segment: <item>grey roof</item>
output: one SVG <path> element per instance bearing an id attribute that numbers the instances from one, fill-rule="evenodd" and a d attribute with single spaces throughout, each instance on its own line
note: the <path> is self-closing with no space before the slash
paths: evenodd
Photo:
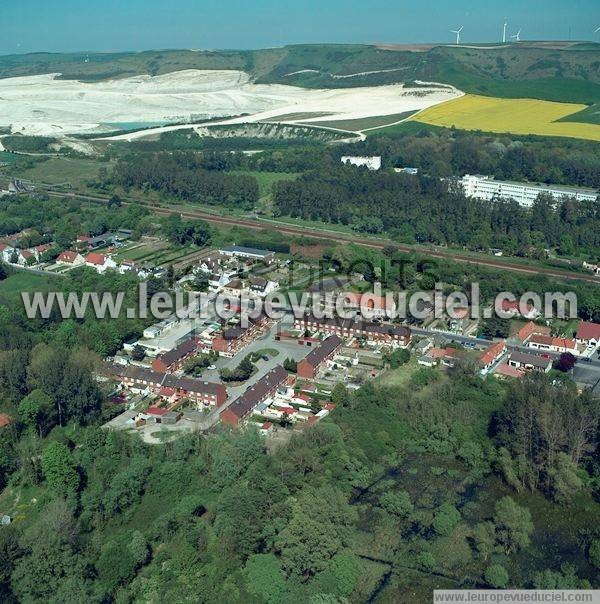
<path id="1" fill-rule="evenodd" d="M 312 349 L 304 359 L 313 367 L 318 367 L 327 357 L 343 344 L 343 340 L 335 334 L 326 339 L 317 347 Z"/>
<path id="2" fill-rule="evenodd" d="M 224 248 L 220 251 L 232 253 L 237 253 L 251 255 L 261 256 L 265 257 L 276 253 L 270 250 L 269 250 L 239 246 L 230 246 Z"/>
<path id="3" fill-rule="evenodd" d="M 512 352 L 510 356 L 510 360 L 521 364 L 525 364 L 541 368 L 547 368 L 550 363 L 551 365 L 551 360 L 537 355 L 518 352 Z"/>
<path id="4" fill-rule="evenodd" d="M 253 385 L 241 396 L 232 403 L 228 408 L 240 419 L 247 415 L 271 393 L 283 383 L 288 378 L 288 372 L 280 365 L 278 365 L 270 371 Z"/>
<path id="5" fill-rule="evenodd" d="M 383 335 L 397 335 L 403 337 L 410 336 L 411 331 L 409 327 L 402 325 L 379 324 L 366 322 L 359 317 L 355 320 L 351 319 L 327 318 L 318 318 L 311 314 L 307 314 L 302 319 L 306 321 L 324 325 L 335 326 L 345 329 L 360 329 L 367 333 L 375 333 Z"/>
<path id="6" fill-rule="evenodd" d="M 180 344 L 175 348 L 159 356 L 158 359 L 164 363 L 168 368 L 188 355 L 196 351 L 198 346 L 197 340 L 194 338 L 190 338 Z"/>
<path id="7" fill-rule="evenodd" d="M 143 383 L 184 390 L 188 392 L 211 395 L 215 396 L 224 391 L 226 387 L 222 384 L 184 377 L 179 378 L 173 375 L 154 371 L 136 366 L 132 366 L 108 365 L 108 373 L 114 376 L 142 381 Z"/>

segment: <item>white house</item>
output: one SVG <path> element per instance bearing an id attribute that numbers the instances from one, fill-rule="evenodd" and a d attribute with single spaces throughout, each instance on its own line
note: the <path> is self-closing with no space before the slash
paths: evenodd
<path id="1" fill-rule="evenodd" d="M 12 256 L 16 249 L 12 247 L 5 244 L 0 244 L 0 259 L 7 263 L 10 263 L 11 261 Z"/>
<path id="2" fill-rule="evenodd" d="M 20 266 L 27 266 L 36 262 L 37 262 L 36 257 L 33 251 L 29 250 L 18 250 L 18 255 L 17 264 Z"/>
<path id="3" fill-rule="evenodd" d="M 95 269 L 100 274 L 104 273 L 107 269 L 114 269 L 118 266 L 116 263 L 111 257 L 98 253 L 93 252 L 88 254 L 86 258 L 85 265 Z"/>
<path id="4" fill-rule="evenodd" d="M 57 258 L 55 263 L 59 264 L 74 266 L 80 266 L 85 264 L 85 259 L 82 255 L 75 251 L 63 251 Z"/>
<path id="5" fill-rule="evenodd" d="M 576 356 L 579 354 L 575 340 L 567 338 L 562 338 L 538 334 L 534 334 L 530 339 L 528 343 L 528 347 L 533 349 L 558 353 L 566 353 L 568 352 Z"/>
<path id="6" fill-rule="evenodd" d="M 576 339 L 577 343 L 582 344 L 589 348 L 598 348 L 600 345 L 600 324 L 591 322 L 581 321 L 577 330 Z"/>
<path id="7" fill-rule="evenodd" d="M 249 293 L 263 298 L 270 294 L 278 289 L 279 285 L 277 282 L 265 279 L 260 277 L 256 277 L 251 279 L 248 286 Z"/>

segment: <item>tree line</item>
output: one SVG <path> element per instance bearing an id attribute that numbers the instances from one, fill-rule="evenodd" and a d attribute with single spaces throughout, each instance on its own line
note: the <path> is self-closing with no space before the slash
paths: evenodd
<path id="1" fill-rule="evenodd" d="M 352 167 L 337 166 L 303 174 L 295 180 L 286 180 L 275 183 L 273 197 L 276 215 L 350 225 L 357 231 L 369 233 L 386 233 L 401 242 L 433 243 L 465 246 L 474 249 L 500 248 L 507 252 L 529 255 L 532 249 L 556 248 L 566 256 L 583 251 L 596 259 L 600 245 L 600 205 L 593 202 L 579 202 L 570 198 L 556 204 L 549 196 L 540 195 L 531 208 L 520 207 L 513 199 L 489 202 L 466 198 L 461 191 L 436 178 L 381 172 L 375 173 Z"/>
<path id="2" fill-rule="evenodd" d="M 118 162 L 111 176 L 112 182 L 127 189 L 132 188 L 155 190 L 187 201 L 212 204 L 233 205 L 250 210 L 258 200 L 258 184 L 255 178 L 249 175 L 225 173 L 219 170 L 204 170 L 202 161 L 195 152 L 177 152 L 176 153 L 136 154 Z"/>

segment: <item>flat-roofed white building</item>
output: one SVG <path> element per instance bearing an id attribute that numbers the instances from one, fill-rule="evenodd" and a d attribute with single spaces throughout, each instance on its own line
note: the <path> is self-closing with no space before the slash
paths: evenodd
<path id="1" fill-rule="evenodd" d="M 596 201 L 598 197 L 598 190 L 575 187 L 567 187 L 559 185 L 552 185 L 496 180 L 491 176 L 479 175 L 466 175 L 459 181 L 463 188 L 464 194 L 468 197 L 485 200 L 508 198 L 513 199 L 523 206 L 531 206 L 541 193 L 549 194 L 557 201 L 572 197 L 580 201 Z"/>
<path id="2" fill-rule="evenodd" d="M 348 164 L 359 167 L 366 167 L 370 170 L 376 171 L 381 169 L 382 161 L 381 156 L 343 156 L 340 161 L 344 164 Z"/>

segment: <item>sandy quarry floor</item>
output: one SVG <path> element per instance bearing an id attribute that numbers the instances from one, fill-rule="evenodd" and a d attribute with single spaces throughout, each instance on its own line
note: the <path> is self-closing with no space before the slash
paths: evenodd
<path id="1" fill-rule="evenodd" d="M 145 126 L 245 114 L 244 118 L 228 119 L 224 123 L 239 123 L 269 119 L 277 122 L 277 116 L 305 113 L 330 113 L 322 120 L 352 119 L 420 110 L 462 95 L 460 91 L 446 87 L 407 89 L 400 85 L 323 90 L 312 90 L 286 85 L 263 85 L 251 83 L 248 74 L 240 71 L 210 71 L 186 70 L 154 77 L 143 75 L 137 77 L 93 83 L 56 79 L 56 74 L 0 79 L 0 126 L 11 126 L 12 131 L 30 135 L 55 135 L 85 132 L 107 132 L 116 129 L 111 124 L 135 123 Z M 168 126 L 120 136 L 129 139 L 146 136 L 175 128 Z"/>

